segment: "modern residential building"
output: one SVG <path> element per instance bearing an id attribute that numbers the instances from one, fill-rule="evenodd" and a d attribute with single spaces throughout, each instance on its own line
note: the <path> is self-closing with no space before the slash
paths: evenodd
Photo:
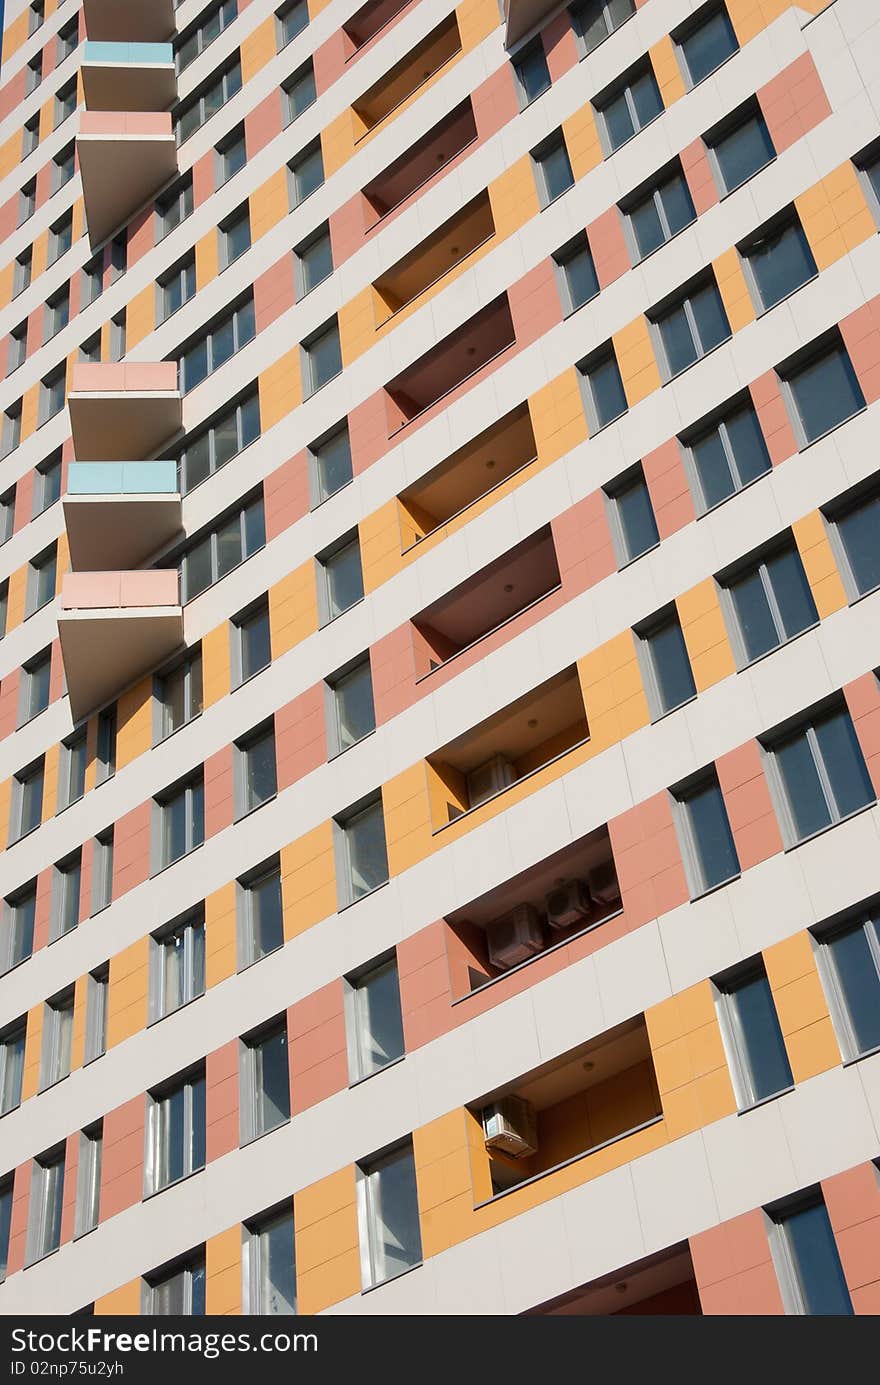
<path id="1" fill-rule="evenodd" d="M 0 1314 L 874 1314 L 880 1304 L 880 12 L 859 0 L 193 0 L 7 0 L 0 87 Z"/>

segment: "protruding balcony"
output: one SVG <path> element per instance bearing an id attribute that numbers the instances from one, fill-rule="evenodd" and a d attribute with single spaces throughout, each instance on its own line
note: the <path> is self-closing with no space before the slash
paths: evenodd
<path id="1" fill-rule="evenodd" d="M 82 0 L 88 38 L 96 40 L 157 42 L 168 39 L 174 29 L 174 0 Z"/>
<path id="2" fill-rule="evenodd" d="M 177 569 L 70 573 L 63 578 L 58 626 L 72 716 L 75 721 L 84 717 L 171 655 L 183 643 L 183 617 L 179 597 L 179 581 Z"/>
<path id="3" fill-rule="evenodd" d="M 67 490 L 63 503 L 72 569 L 100 571 L 138 567 L 160 548 L 171 541 L 181 530 L 181 500 L 178 485 L 176 461 L 157 460 L 130 462 L 75 462 L 70 464 Z"/>
<path id="4" fill-rule="evenodd" d="M 164 43 L 90 41 L 85 42 L 82 65 L 83 88 L 86 106 L 89 112 L 163 112 L 171 107 L 177 96 L 177 78 L 172 45 Z"/>
<path id="5" fill-rule="evenodd" d="M 102 242 L 175 175 L 179 164 L 170 112 L 82 111 L 77 145 L 88 231 L 92 246 Z"/>
<path id="6" fill-rule="evenodd" d="M 506 43 L 509 48 L 540 25 L 543 20 L 559 8 L 555 0 L 504 0 L 504 19 L 506 27 Z"/>
<path id="7" fill-rule="evenodd" d="M 96 462 L 146 458 L 154 455 L 182 426 L 182 408 L 176 363 L 172 362 L 84 364 L 75 366 L 68 403 L 75 454 L 79 459 Z"/>

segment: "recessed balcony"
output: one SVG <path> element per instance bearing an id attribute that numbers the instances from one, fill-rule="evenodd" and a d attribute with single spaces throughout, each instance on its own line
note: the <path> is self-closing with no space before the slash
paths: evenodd
<path id="1" fill-rule="evenodd" d="M 529 1310 L 527 1316 L 611 1316 L 615 1315 L 662 1316 L 703 1315 L 691 1254 L 686 1241 L 618 1269 Z"/>
<path id="2" fill-rule="evenodd" d="M 115 461 L 121 458 L 139 460 L 155 455 L 182 427 L 182 404 L 176 362 L 80 364 L 74 368 L 68 403 L 75 454 L 82 461 Z"/>
<path id="3" fill-rule="evenodd" d="M 440 749 L 428 758 L 429 790 L 434 830 L 440 830 L 466 813 L 495 798 L 587 740 L 589 732 L 577 667 L 572 665 Z"/>
<path id="4" fill-rule="evenodd" d="M 527 403 L 522 403 L 399 494 L 402 547 L 405 551 L 448 524 L 497 488 L 507 479 L 537 459 L 537 448 Z"/>
<path id="5" fill-rule="evenodd" d="M 346 56 L 351 57 L 368 43 L 402 10 L 409 4 L 411 0 L 368 0 L 341 26 L 346 42 Z"/>
<path id="6" fill-rule="evenodd" d="M 506 46 L 511 47 L 543 22 L 545 18 L 559 10 L 556 0 L 504 0 L 504 20 L 506 27 Z"/>
<path id="7" fill-rule="evenodd" d="M 176 462 L 159 460 L 131 462 L 73 462 L 69 466 L 67 491 L 63 503 L 72 569 L 96 571 L 132 569 L 138 567 L 163 546 L 172 541 L 181 530 L 181 505 Z"/>
<path id="8" fill-rule="evenodd" d="M 377 279 L 373 285 L 377 328 L 440 280 L 494 235 L 495 226 L 488 194 L 484 192 L 441 226 L 414 250 Z"/>
<path id="9" fill-rule="evenodd" d="M 427 676 L 534 606 L 553 591 L 559 590 L 561 581 L 551 529 L 547 525 L 420 612 L 413 620 L 417 672 L 421 676 Z"/>
<path id="10" fill-rule="evenodd" d="M 87 109 L 92 112 L 162 112 L 171 107 L 177 97 L 177 78 L 172 45 L 164 43 L 89 41 L 84 44 L 82 64 L 83 89 Z"/>
<path id="11" fill-rule="evenodd" d="M 66 680 L 73 718 L 76 722 L 117 695 L 123 689 L 171 655 L 183 643 L 183 614 L 179 599 L 179 580 L 176 568 L 137 571 L 68 573 L 63 579 L 58 624 Z"/>
<path id="12" fill-rule="evenodd" d="M 124 111 L 85 111 L 81 113 L 77 145 L 88 231 L 92 247 L 102 242 L 155 194 L 177 172 L 178 155 L 170 112 Z"/>
<path id="13" fill-rule="evenodd" d="M 477 138 L 477 129 L 469 97 L 423 136 L 421 140 L 388 166 L 362 190 L 366 202 L 366 224 L 368 229 L 401 204 Z"/>
<path id="14" fill-rule="evenodd" d="M 506 295 L 501 295 L 403 371 L 385 386 L 389 437 L 424 413 L 515 343 L 515 330 Z"/>
<path id="15" fill-rule="evenodd" d="M 83 0 L 83 9 L 88 37 L 95 40 L 156 42 L 168 39 L 174 29 L 174 0 Z"/>
<path id="16" fill-rule="evenodd" d="M 404 102 L 415 91 L 435 73 L 462 50 L 457 15 L 453 12 L 396 64 L 374 85 L 353 103 L 354 113 L 360 123 L 358 138 L 362 138 Z"/>

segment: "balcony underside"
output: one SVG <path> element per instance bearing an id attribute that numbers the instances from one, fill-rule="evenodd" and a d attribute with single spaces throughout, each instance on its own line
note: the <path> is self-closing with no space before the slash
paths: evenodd
<path id="1" fill-rule="evenodd" d="M 524 37 L 540 24 L 544 18 L 559 8 L 557 0 L 504 0 L 504 17 L 506 25 L 506 43 L 509 48 Z"/>
<path id="2" fill-rule="evenodd" d="M 167 39 L 174 30 L 174 0 L 83 0 L 83 7 L 88 37 L 93 40 L 106 41 L 161 41 Z"/>
<path id="3" fill-rule="evenodd" d="M 110 112 L 122 110 L 136 112 L 162 112 L 173 106 L 177 93 L 177 76 L 173 61 L 154 62 L 150 61 L 91 59 L 87 53 L 82 65 L 83 92 L 88 111 Z"/>
<path id="4" fill-rule="evenodd" d="M 105 240 L 169 181 L 177 171 L 177 148 L 169 123 L 168 132 L 159 134 L 118 131 L 114 133 L 87 133 L 82 128 L 77 140 L 77 146 L 90 244 L 94 247 Z"/>
<path id="5" fill-rule="evenodd" d="M 70 393 L 69 410 L 74 448 L 77 458 L 93 461 L 113 461 L 121 457 L 142 458 L 156 453 L 165 442 L 180 430 L 182 417 L 181 397 L 177 391 L 143 391 L 130 390 L 121 392 Z"/>
<path id="6" fill-rule="evenodd" d="M 63 506 L 72 566 L 74 570 L 103 571 L 136 568 L 174 539 L 181 529 L 181 501 L 179 495 L 66 495 Z"/>
<path id="7" fill-rule="evenodd" d="M 146 607 L 71 609 L 59 611 L 58 628 L 72 717 L 78 721 L 109 701 L 152 668 L 164 662 L 183 643 L 183 616 L 181 606 L 150 606 Z"/>

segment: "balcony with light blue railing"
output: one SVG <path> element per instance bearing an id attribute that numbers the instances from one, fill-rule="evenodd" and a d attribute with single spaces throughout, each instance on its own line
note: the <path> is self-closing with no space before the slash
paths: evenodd
<path id="1" fill-rule="evenodd" d="M 132 42 L 156 42 L 166 40 L 172 35 L 175 25 L 174 0 L 82 0 L 87 33 L 90 40 Z"/>
<path id="2" fill-rule="evenodd" d="M 179 492 L 177 463 L 169 460 L 101 461 L 71 462 L 63 504 L 72 571 L 121 571 L 135 569 L 172 541 L 181 530 L 181 497 Z"/>
<path id="3" fill-rule="evenodd" d="M 170 43 L 87 40 L 84 45 L 82 59 L 83 88 L 86 107 L 88 111 L 166 112 L 177 98 L 177 80 L 173 48 Z"/>

